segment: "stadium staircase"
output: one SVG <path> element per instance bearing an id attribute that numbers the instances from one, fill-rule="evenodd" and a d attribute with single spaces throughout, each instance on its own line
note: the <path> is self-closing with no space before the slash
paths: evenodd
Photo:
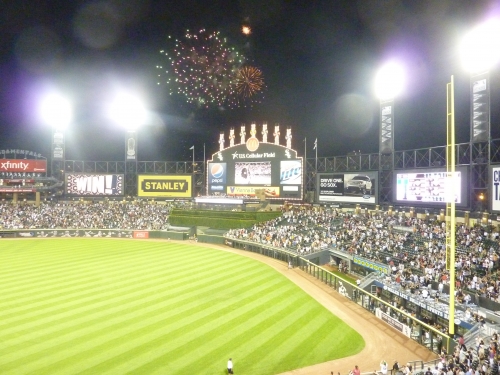
<path id="1" fill-rule="evenodd" d="M 482 331 L 480 323 L 475 323 L 471 329 L 464 335 L 464 338 L 465 344 L 467 348 L 476 346 L 476 342 L 475 341 L 477 337 L 483 338 L 481 337 L 485 334 Z"/>
<path id="2" fill-rule="evenodd" d="M 364 289 L 375 281 L 378 280 L 378 276 L 377 272 L 371 272 L 363 278 L 360 281 L 359 287 L 362 289 Z"/>

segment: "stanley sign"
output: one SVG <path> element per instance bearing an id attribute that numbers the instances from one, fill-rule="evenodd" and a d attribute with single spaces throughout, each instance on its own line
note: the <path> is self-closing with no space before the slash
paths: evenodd
<path id="1" fill-rule="evenodd" d="M 138 175 L 138 197 L 145 197 L 192 198 L 192 176 L 188 175 Z"/>

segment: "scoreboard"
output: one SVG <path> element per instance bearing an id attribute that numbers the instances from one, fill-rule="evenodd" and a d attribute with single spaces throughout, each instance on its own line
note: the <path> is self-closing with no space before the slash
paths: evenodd
<path id="1" fill-rule="evenodd" d="M 208 162 L 207 181 L 208 195 L 241 196 L 255 196 L 255 189 L 263 189 L 267 199 L 302 199 L 303 191 L 303 159 L 297 156 L 297 151 L 281 145 L 259 141 L 252 137 L 245 143 L 231 146 L 212 155 L 212 159 Z"/>

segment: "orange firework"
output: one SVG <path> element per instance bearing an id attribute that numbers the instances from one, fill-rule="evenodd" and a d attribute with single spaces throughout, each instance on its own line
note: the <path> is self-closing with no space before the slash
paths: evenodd
<path id="1" fill-rule="evenodd" d="M 251 66 L 245 66 L 239 70 L 236 79 L 236 88 L 239 95 L 243 96 L 243 98 L 249 98 L 261 91 L 264 85 L 264 82 L 261 70 L 255 67 Z"/>
<path id="2" fill-rule="evenodd" d="M 250 35 L 252 31 L 250 27 L 246 25 L 242 26 L 242 33 L 245 35 Z"/>

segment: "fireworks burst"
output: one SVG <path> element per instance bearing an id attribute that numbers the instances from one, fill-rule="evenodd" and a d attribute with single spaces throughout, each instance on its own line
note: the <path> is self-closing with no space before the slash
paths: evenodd
<path id="1" fill-rule="evenodd" d="M 230 47 L 225 39 L 221 37 L 219 32 L 210 33 L 205 30 L 201 30 L 197 33 L 187 32 L 182 40 L 176 40 L 172 54 L 161 50 L 160 52 L 168 57 L 169 62 L 168 67 L 165 71 L 168 77 L 166 81 L 170 88 L 170 94 L 176 93 L 185 96 L 187 101 L 205 107 L 216 106 L 220 107 L 231 106 L 236 95 L 236 89 L 235 80 L 246 59 L 232 47 Z M 156 67 L 163 70 L 162 66 Z"/>
<path id="2" fill-rule="evenodd" d="M 235 82 L 237 93 L 245 99 L 251 98 L 253 96 L 262 91 L 264 84 L 262 73 L 258 68 L 251 66 L 245 66 L 239 70 Z"/>
<path id="3" fill-rule="evenodd" d="M 243 25 L 241 30 L 243 34 L 248 36 L 249 35 L 253 32 L 252 31 L 250 27 L 251 26 L 245 25 Z"/>

